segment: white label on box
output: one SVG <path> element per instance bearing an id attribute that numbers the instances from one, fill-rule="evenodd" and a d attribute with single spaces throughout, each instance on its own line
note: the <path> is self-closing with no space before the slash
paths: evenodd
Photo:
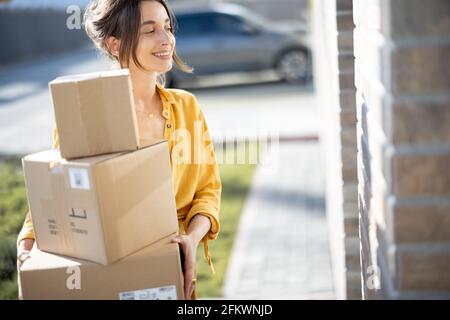
<path id="1" fill-rule="evenodd" d="M 169 286 L 160 287 L 154 288 L 144 289 L 135 291 L 121 292 L 119 294 L 119 299 L 122 300 L 177 300 L 176 285 L 171 285 Z"/>
<path id="2" fill-rule="evenodd" d="M 76 189 L 84 189 L 89 190 L 90 188 L 88 170 L 83 168 L 69 168 L 69 176 L 71 188 Z"/>

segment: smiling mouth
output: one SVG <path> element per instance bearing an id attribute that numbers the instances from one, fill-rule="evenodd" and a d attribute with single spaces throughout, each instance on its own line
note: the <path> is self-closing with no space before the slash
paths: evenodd
<path id="1" fill-rule="evenodd" d="M 163 51 L 161 52 L 157 52 L 151 54 L 154 56 L 160 58 L 167 58 L 171 56 L 171 51 Z"/>

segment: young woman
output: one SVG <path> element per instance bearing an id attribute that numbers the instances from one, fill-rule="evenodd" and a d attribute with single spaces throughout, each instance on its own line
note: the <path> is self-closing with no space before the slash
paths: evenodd
<path id="1" fill-rule="evenodd" d="M 219 214 L 221 190 L 221 184 L 213 146 L 210 140 L 206 122 L 194 96 L 186 91 L 164 88 L 160 81 L 160 76 L 172 69 L 173 62 L 182 70 L 186 72 L 192 71 L 176 54 L 176 43 L 173 31 L 174 25 L 174 16 L 164 0 L 93 0 L 87 7 L 84 18 L 86 32 L 100 50 L 104 53 L 120 68 L 128 68 L 130 72 L 140 135 L 141 138 L 163 138 L 168 140 L 171 153 L 173 184 L 176 200 L 180 234 L 173 241 L 179 243 L 184 257 L 185 298 L 195 298 L 195 285 L 196 249 L 200 242 L 204 243 L 205 255 L 213 271 L 211 260 L 208 250 L 207 241 L 216 239 L 220 229 Z M 30 213 L 28 213 L 18 239 L 18 259 L 19 265 L 27 258 L 35 239 Z M 58 147 L 57 129 L 55 129 L 53 147 Z M 179 141 L 181 136 L 186 138 L 180 149 Z"/>

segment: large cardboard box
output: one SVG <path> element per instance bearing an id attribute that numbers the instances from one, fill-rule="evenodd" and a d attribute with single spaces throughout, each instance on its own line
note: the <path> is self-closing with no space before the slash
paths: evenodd
<path id="1" fill-rule="evenodd" d="M 141 147 L 139 139 L 131 82 L 128 69 L 115 70 L 75 75 L 57 78 L 49 83 L 53 103 L 61 153 L 62 157 L 68 159 L 110 153 L 135 150 Z"/>
<path id="2" fill-rule="evenodd" d="M 58 150 L 54 149 L 26 156 L 22 161 L 30 211 L 35 231 L 37 246 L 41 250 L 96 262 L 103 264 L 108 264 L 135 252 L 152 243 L 178 231 L 178 220 L 172 182 L 168 145 L 166 139 L 137 151 L 111 154 L 70 160 L 62 159 Z"/>
<path id="3" fill-rule="evenodd" d="M 173 236 L 169 236 L 158 242 L 145 248 L 126 258 L 107 266 L 93 263 L 86 261 L 48 253 L 41 251 L 34 247 L 30 253 L 30 258 L 25 261 L 20 269 L 19 291 L 23 299 L 98 299 L 167 300 L 184 299 L 183 292 L 183 276 L 181 266 L 179 246 L 175 243 L 169 243 Z"/>

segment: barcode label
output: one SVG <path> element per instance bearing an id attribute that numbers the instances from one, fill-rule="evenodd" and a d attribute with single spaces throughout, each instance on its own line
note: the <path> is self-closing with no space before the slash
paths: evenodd
<path id="1" fill-rule="evenodd" d="M 177 300 L 176 285 L 171 285 L 169 286 L 160 287 L 154 288 L 144 289 L 135 291 L 121 292 L 119 294 L 119 299 L 122 300 Z"/>
<path id="2" fill-rule="evenodd" d="M 69 168 L 69 176 L 71 188 L 76 189 L 84 189 L 89 190 L 90 188 L 88 170 L 83 168 Z"/>

